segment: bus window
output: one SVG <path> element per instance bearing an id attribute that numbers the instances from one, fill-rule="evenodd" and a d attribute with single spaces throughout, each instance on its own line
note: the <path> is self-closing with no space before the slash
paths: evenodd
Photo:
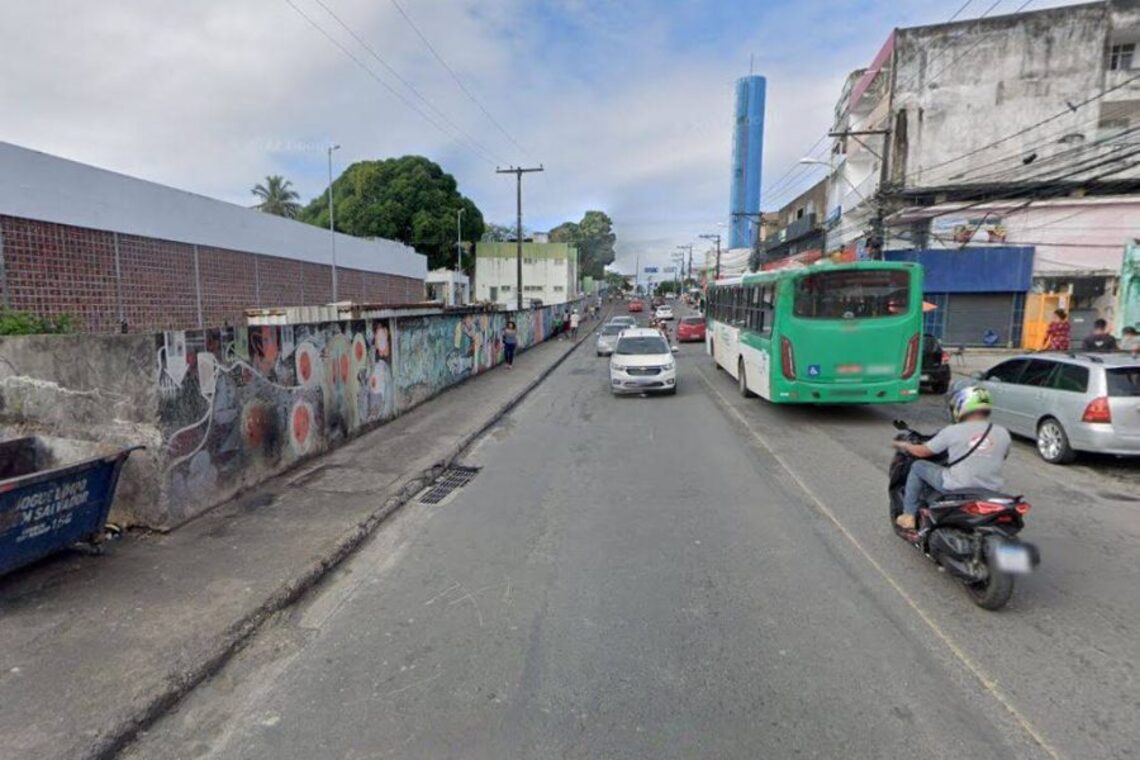
<path id="1" fill-rule="evenodd" d="M 762 291 L 760 308 L 762 323 L 761 331 L 767 334 L 772 332 L 775 313 L 775 293 L 776 287 L 774 284 L 764 285 Z"/>
<path id="2" fill-rule="evenodd" d="M 837 319 L 870 318 L 906 314 L 910 309 L 910 272 L 897 270 L 850 270 L 830 272 L 818 272 L 799 278 L 795 284 L 794 316 L 806 318 Z"/>

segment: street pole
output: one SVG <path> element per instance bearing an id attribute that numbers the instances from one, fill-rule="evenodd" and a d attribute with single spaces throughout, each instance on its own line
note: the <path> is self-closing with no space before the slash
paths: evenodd
<path id="1" fill-rule="evenodd" d="M 512 173 L 516 175 L 517 226 L 516 232 L 517 244 L 516 266 L 517 282 L 517 307 L 518 311 L 523 311 L 523 302 L 522 249 L 523 240 L 522 231 L 522 203 L 521 182 L 523 173 L 540 172 L 545 170 L 541 165 L 536 168 L 510 167 L 506 169 L 496 168 L 496 173 L 505 174 Z"/>
<path id="2" fill-rule="evenodd" d="M 328 177 L 329 183 L 328 188 L 329 224 L 331 244 L 332 288 L 332 300 L 335 304 L 338 300 L 338 280 L 336 258 L 336 245 L 334 215 L 333 192 L 332 157 L 333 151 L 339 149 L 341 145 L 332 145 L 327 148 L 328 164 Z"/>
<path id="3" fill-rule="evenodd" d="M 462 276 L 462 216 L 465 209 L 460 207 L 457 211 L 457 276 Z M 455 287 L 449 287 L 449 291 L 451 296 L 452 305 L 457 305 L 454 291 Z M 455 284 L 458 285 L 458 279 Z"/>
<path id="4" fill-rule="evenodd" d="M 698 236 L 703 239 L 715 241 L 716 247 L 716 254 L 715 275 L 714 279 L 720 279 L 721 257 L 721 249 L 720 245 L 721 241 L 721 235 L 717 233 L 715 234 L 702 234 Z"/>

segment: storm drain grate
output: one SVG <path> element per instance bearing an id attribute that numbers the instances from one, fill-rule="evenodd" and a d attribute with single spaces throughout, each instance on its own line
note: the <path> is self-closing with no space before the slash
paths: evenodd
<path id="1" fill-rule="evenodd" d="M 426 504 L 438 504 L 457 489 L 463 487 L 472 480 L 479 471 L 477 467 L 453 466 L 446 469 L 441 475 L 416 501 Z"/>

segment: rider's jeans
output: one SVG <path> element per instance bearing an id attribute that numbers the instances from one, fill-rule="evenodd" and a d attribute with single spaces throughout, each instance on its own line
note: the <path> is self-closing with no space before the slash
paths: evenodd
<path id="1" fill-rule="evenodd" d="M 944 467 L 929 461 L 921 460 L 916 460 L 911 466 L 906 483 L 903 501 L 903 508 L 905 513 L 911 515 L 917 514 L 919 504 L 928 488 L 937 491 L 942 491 Z"/>

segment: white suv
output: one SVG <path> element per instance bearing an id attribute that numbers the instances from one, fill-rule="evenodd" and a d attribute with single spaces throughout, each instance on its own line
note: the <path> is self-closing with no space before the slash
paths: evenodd
<path id="1" fill-rule="evenodd" d="M 611 391 L 616 394 L 627 393 L 661 392 L 671 394 L 676 392 L 676 364 L 671 347 L 659 331 L 647 328 L 633 328 L 622 331 L 613 352 L 610 364 Z"/>

